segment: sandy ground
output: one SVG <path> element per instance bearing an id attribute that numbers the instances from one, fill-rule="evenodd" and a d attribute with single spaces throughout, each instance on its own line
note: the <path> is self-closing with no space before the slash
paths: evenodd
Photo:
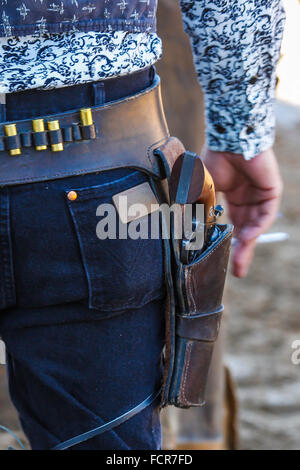
<path id="1" fill-rule="evenodd" d="M 299 188 L 300 174 L 300 109 L 280 103 L 277 108 L 278 127 L 276 145 L 276 151 L 280 164 L 285 186 L 281 210 L 282 215 L 271 230 L 286 231 L 290 234 L 290 240 L 284 243 L 258 246 L 252 268 L 247 279 L 241 281 L 230 276 L 227 285 L 227 309 L 229 313 L 228 344 L 227 360 L 230 365 L 238 386 L 238 394 L 240 402 L 240 448 L 263 449 L 300 449 L 300 385 L 300 365 L 294 365 L 291 360 L 293 350 L 291 346 L 294 340 L 300 339 L 299 291 L 300 259 L 299 254 L 300 226 Z"/>
<path id="2" fill-rule="evenodd" d="M 276 149 L 284 180 L 285 188 L 281 212 L 282 216 L 278 220 L 272 230 L 287 231 L 291 237 L 286 243 L 258 246 L 254 262 L 248 278 L 244 280 L 238 280 L 230 276 L 227 283 L 227 310 L 229 314 L 227 358 L 237 384 L 237 391 L 240 403 L 240 447 L 244 449 L 300 449 L 299 437 L 300 433 L 300 365 L 293 365 L 291 359 L 293 350 L 291 346 L 294 340 L 300 340 L 300 319 L 298 302 L 299 290 L 300 260 L 299 254 L 300 224 L 299 186 L 300 176 L 300 109 L 288 105 L 278 104 L 278 127 Z M 8 398 L 4 367 L 0 366 L 0 422 L 16 431 L 18 427 L 17 418 Z M 0 431 L 0 449 L 6 448 L 14 440 Z"/>

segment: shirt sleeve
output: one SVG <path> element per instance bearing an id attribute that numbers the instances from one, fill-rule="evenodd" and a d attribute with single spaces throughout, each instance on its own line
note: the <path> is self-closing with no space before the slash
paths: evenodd
<path id="1" fill-rule="evenodd" d="M 206 114 L 206 134 L 207 144 L 210 149 L 218 151 L 227 151 L 243 154 L 245 159 L 250 159 L 273 145 L 275 130 L 275 119 L 274 104 L 276 80 L 276 66 L 279 59 L 285 16 L 281 0 L 203 0 L 180 0 L 185 31 L 190 36 L 193 52 L 196 71 L 205 96 Z"/>

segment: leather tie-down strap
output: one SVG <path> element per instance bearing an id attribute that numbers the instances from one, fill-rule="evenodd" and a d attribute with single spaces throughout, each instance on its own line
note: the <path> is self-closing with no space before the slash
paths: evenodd
<path id="1" fill-rule="evenodd" d="M 155 392 L 150 395 L 142 402 L 138 405 L 122 415 L 102 425 L 91 430 L 74 437 L 55 446 L 52 450 L 65 450 L 86 441 L 112 429 L 120 425 L 134 416 L 143 410 L 150 405 L 157 399 L 161 392 L 161 390 Z"/>
<path id="2" fill-rule="evenodd" d="M 156 77 L 152 85 L 144 90 L 132 96 L 91 108 L 93 123 L 84 127 L 80 121 L 80 110 L 49 116 L 39 116 L 33 119 L 0 124 L 0 156 L 0 186 L 22 184 L 61 178 L 124 167 L 139 169 L 148 173 L 154 177 L 161 177 L 159 164 L 152 151 L 166 141 L 169 135 L 162 104 L 159 77 Z M 33 123 L 37 120 L 44 120 L 45 124 L 56 123 L 56 127 L 38 132 L 34 132 Z M 55 146 L 63 146 L 63 151 L 55 151 L 62 149 Z M 37 146 L 42 150 L 36 150 Z"/>
<path id="3" fill-rule="evenodd" d="M 0 425 L 0 429 L 9 434 L 14 438 L 19 445 L 22 450 L 26 450 L 20 439 L 18 437 L 13 431 L 2 425 Z M 16 450 L 11 446 L 9 446 L 7 450 Z"/>
<path id="4" fill-rule="evenodd" d="M 92 429 L 86 432 L 76 436 L 56 445 L 56 446 L 50 450 L 65 450 L 69 448 L 79 444 L 106 432 L 120 425 L 136 415 L 152 404 L 159 396 L 161 392 L 161 388 L 151 394 L 144 400 L 136 406 L 127 412 L 112 420 L 98 427 Z M 17 441 L 20 446 L 22 450 L 26 450 L 24 446 L 18 437 L 9 429 L 4 426 L 0 425 L 0 429 L 1 429 L 8 433 Z M 7 450 L 16 450 L 11 447 Z"/>

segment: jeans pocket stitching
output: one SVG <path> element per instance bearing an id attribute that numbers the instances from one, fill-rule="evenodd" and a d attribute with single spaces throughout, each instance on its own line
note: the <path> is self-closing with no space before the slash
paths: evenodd
<path id="1" fill-rule="evenodd" d="M 109 300 L 108 290 L 109 282 L 106 284 L 103 276 L 97 275 L 99 263 L 95 266 L 90 260 L 90 256 L 86 250 L 90 249 L 85 243 L 88 235 L 82 229 L 83 220 L 79 221 L 82 216 L 84 207 L 88 202 L 91 197 L 96 198 L 98 190 L 100 191 L 104 187 L 100 185 L 89 188 L 82 189 L 87 192 L 92 189 L 88 198 L 79 198 L 74 202 L 67 200 L 70 214 L 72 219 L 79 248 L 81 254 L 81 258 L 88 286 L 89 300 L 89 304 L 90 308 L 102 309 L 121 310 L 129 308 L 136 308 L 143 304 L 149 302 L 152 298 L 162 295 L 162 289 L 154 289 L 137 290 L 139 301 L 135 295 L 126 298 L 126 293 L 122 301 L 118 296 L 116 302 Z M 122 285 L 122 277 L 127 276 L 131 278 L 130 273 L 134 272 L 134 268 L 138 259 L 140 258 L 141 252 L 143 246 L 142 239 L 136 239 L 137 244 L 129 264 L 124 261 L 124 265 L 120 267 L 121 272 L 119 277 L 119 284 Z M 139 172 L 133 172 L 125 178 L 120 179 L 113 182 L 106 186 L 112 187 L 124 181 L 128 181 L 130 177 L 134 179 Z M 81 201 L 84 205 L 78 206 Z M 100 283 L 104 281 L 103 287 Z M 118 188 L 121 192 L 123 188 Z M 135 183 L 139 184 L 139 180 Z M 95 287 L 96 281 L 98 285 Z M 134 249 L 131 246 L 130 250 Z M 137 273 L 137 280 L 139 278 Z"/>
<path id="2" fill-rule="evenodd" d="M 14 306 L 16 303 L 16 293 L 13 262 L 12 247 L 10 220 L 10 202 L 8 188 L 2 190 L 0 194 L 0 246 L 1 248 L 0 253 L 2 270 L 0 272 L 0 281 L 2 294 L 1 296 L 3 300 L 0 299 L 0 307 L 1 309 Z"/>
<path id="3" fill-rule="evenodd" d="M 81 199 L 82 200 L 83 200 L 95 197 L 95 193 L 100 190 L 106 189 L 122 183 L 131 178 L 133 178 L 139 174 L 141 172 L 135 171 L 127 175 L 114 181 L 104 183 L 100 185 L 91 186 L 87 188 L 74 188 L 66 190 L 65 192 L 66 196 L 71 190 L 75 191 L 80 195 Z M 68 201 L 69 206 L 73 205 L 73 201 Z"/>

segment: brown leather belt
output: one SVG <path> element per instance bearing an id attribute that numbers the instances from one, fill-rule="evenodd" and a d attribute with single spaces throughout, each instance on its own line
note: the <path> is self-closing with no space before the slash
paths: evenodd
<path id="1" fill-rule="evenodd" d="M 93 125 L 86 126 L 80 123 L 80 110 L 47 116 L 38 116 L 45 121 L 46 127 L 48 121 L 58 121 L 59 129 L 49 130 L 42 132 L 34 132 L 32 120 L 23 120 L 12 123 L 0 123 L 0 186 L 15 185 L 67 177 L 123 167 L 129 167 L 142 170 L 160 178 L 161 174 L 157 159 L 153 154 L 153 150 L 163 144 L 168 138 L 169 134 L 162 106 L 159 77 L 156 77 L 150 87 L 135 95 L 97 107 L 92 107 Z M 9 124 L 16 124 L 16 135 L 6 136 L 5 127 Z M 54 152 L 50 149 L 58 143 L 63 143 L 63 151 Z M 11 150 L 21 148 L 21 154 L 11 156 Z M 37 146 L 47 148 L 43 150 L 36 150 Z"/>

